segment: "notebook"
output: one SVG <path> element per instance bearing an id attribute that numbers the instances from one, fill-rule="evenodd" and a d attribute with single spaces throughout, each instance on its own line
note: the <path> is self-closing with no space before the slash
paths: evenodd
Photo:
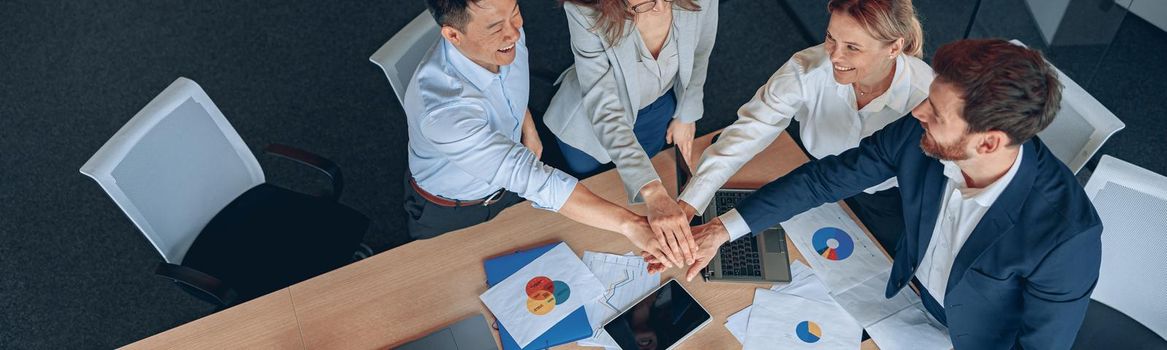
<path id="1" fill-rule="evenodd" d="M 524 348 L 520 348 L 516 342 L 503 325 L 499 324 L 500 339 L 504 350 L 520 350 L 543 349 L 583 339 L 592 336 L 592 331 L 583 307 L 582 306 Z M 510 276 L 532 261 L 553 248 L 561 242 L 555 242 L 546 245 L 489 259 L 483 263 L 488 285 L 493 286 Z"/>

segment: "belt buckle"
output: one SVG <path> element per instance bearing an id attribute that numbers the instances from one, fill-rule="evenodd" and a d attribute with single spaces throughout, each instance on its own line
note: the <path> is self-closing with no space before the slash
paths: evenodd
<path id="1" fill-rule="evenodd" d="M 501 190 L 497 191 L 482 201 L 482 206 L 488 206 L 500 200 L 505 191 L 506 190 L 500 189 Z"/>

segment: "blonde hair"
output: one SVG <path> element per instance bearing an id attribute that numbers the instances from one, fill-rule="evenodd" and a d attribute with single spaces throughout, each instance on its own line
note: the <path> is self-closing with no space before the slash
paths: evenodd
<path id="1" fill-rule="evenodd" d="M 911 0 L 830 0 L 827 6 L 830 13 L 847 15 L 858 21 L 871 36 L 880 41 L 888 44 L 902 38 L 904 42 L 902 52 L 907 55 L 921 58 L 923 54 L 923 30 Z"/>

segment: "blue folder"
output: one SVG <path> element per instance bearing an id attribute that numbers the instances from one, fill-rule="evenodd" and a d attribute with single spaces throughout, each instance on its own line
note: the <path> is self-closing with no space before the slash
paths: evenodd
<path id="1" fill-rule="evenodd" d="M 504 350 L 520 350 L 543 349 L 593 336 L 584 308 L 580 307 L 525 347 L 521 348 L 500 322 L 499 327 L 500 337 Z M 488 285 L 493 286 L 516 272 L 534 260 L 562 242 L 556 242 L 550 244 L 490 259 L 483 262 Z"/>

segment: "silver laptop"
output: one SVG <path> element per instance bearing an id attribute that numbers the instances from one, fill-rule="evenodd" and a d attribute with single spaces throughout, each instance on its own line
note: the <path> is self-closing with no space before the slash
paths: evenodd
<path id="1" fill-rule="evenodd" d="M 784 232 L 780 226 L 775 226 L 751 237 L 744 237 L 724 244 L 706 268 L 701 271 L 706 281 L 744 282 L 750 283 L 787 282 L 791 280 L 788 251 Z M 740 200 L 752 194 L 755 190 L 735 189 L 720 189 L 715 194 L 713 200 L 702 215 L 694 218 L 692 224 L 696 225 L 703 224 L 734 208 Z M 680 154 L 675 154 L 677 161 L 676 173 L 678 191 L 684 187 L 692 176 L 688 166 L 684 164 Z"/>
<path id="2" fill-rule="evenodd" d="M 708 266 L 702 272 L 704 279 L 711 281 L 742 282 L 787 282 L 791 280 L 789 260 L 784 232 L 780 226 L 775 226 L 751 237 L 744 237 L 722 245 Z M 729 189 L 721 189 L 716 192 L 713 201 L 701 217 L 702 223 L 707 222 L 734 208 L 739 201 L 754 192 L 753 190 Z"/>
<path id="3" fill-rule="evenodd" d="M 395 349 L 403 350 L 499 350 L 492 334 L 492 329 L 481 314 L 479 314 L 462 320 L 450 326 L 437 331 L 415 341 L 403 345 Z"/>

